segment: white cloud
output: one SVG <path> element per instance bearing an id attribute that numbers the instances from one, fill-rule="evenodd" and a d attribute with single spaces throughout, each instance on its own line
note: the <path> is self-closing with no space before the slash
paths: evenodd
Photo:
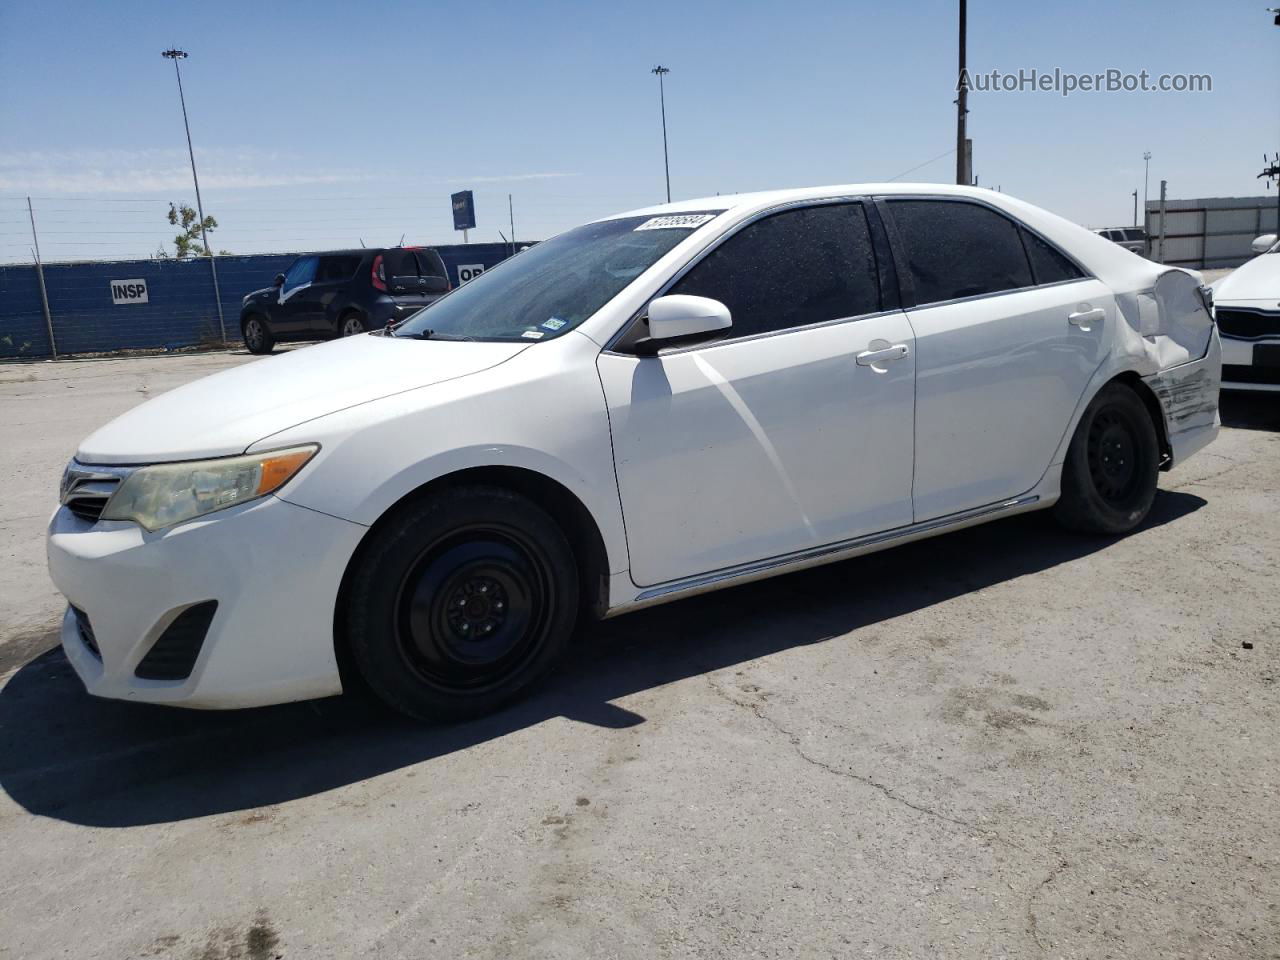
<path id="1" fill-rule="evenodd" d="M 576 173 L 553 172 L 518 173 L 517 174 L 443 178 L 437 181 L 447 183 L 495 183 L 567 178 L 580 176 Z"/>
<path id="2" fill-rule="evenodd" d="M 188 154 L 180 149 L 90 149 L 71 151 L 0 151 L 0 190 L 36 194 L 81 194 L 170 192 L 190 188 L 191 176 Z M 214 149 L 198 152 L 197 160 L 203 189 L 232 189 L 355 182 L 370 179 L 369 173 L 339 169 L 300 169 L 295 157 L 251 149 Z"/>

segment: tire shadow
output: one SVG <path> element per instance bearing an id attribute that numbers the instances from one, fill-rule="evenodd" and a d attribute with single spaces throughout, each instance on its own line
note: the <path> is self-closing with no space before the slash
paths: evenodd
<path id="1" fill-rule="evenodd" d="M 643 724 L 647 719 L 612 703 L 620 697 L 805 645 L 827 641 L 991 585 L 1051 568 L 1105 549 L 1117 538 L 1084 538 L 1061 532 L 1043 513 L 1011 518 L 868 556 L 682 601 L 594 625 L 554 680 L 527 700 L 493 716 L 461 725 L 430 727 L 399 719 L 361 695 L 234 712 L 200 712 L 92 699 L 85 692 L 59 649 L 48 649 L 26 662 L 0 691 L 0 787 L 28 812 L 82 825 L 120 827 L 170 822 L 288 802 L 471 747 L 557 716 L 613 729 Z M 1161 491 L 1143 529 L 1158 527 L 1197 511 L 1206 501 L 1189 493 Z M 31 640 L 27 652 L 56 645 L 56 633 Z"/>

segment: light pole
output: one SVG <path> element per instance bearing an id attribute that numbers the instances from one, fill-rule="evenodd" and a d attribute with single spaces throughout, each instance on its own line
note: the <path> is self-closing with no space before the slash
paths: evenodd
<path id="1" fill-rule="evenodd" d="M 970 159 L 968 155 L 966 127 L 968 80 L 966 73 L 967 5 L 966 0 L 959 0 L 958 42 L 957 107 L 956 184 L 967 186 L 971 184 L 972 172 L 969 168 Z"/>
<path id="2" fill-rule="evenodd" d="M 671 71 L 664 66 L 658 65 L 649 72 L 658 75 L 660 87 L 660 99 L 662 122 L 664 158 L 664 168 L 666 179 L 666 191 L 667 203 L 671 201 L 667 133 L 665 117 L 665 99 L 663 77 Z"/>
<path id="3" fill-rule="evenodd" d="M 1142 213 L 1143 217 L 1143 228 L 1145 233 L 1146 225 L 1145 217 L 1147 209 L 1149 185 L 1149 164 L 1152 154 L 1148 151 L 1144 151 L 1143 156 L 1145 166 L 1144 175 L 1143 209 Z"/>
<path id="4" fill-rule="evenodd" d="M 208 241 L 194 156 L 178 60 L 187 58 L 188 54 L 184 51 L 174 48 L 162 52 L 162 56 L 173 61 L 177 79 L 183 116 L 197 202 L 197 211 L 200 222 L 202 240 L 206 255 L 209 259 L 221 334 L 224 344 L 227 340 L 226 329 L 213 253 Z"/>
<path id="5" fill-rule="evenodd" d="M 1136 188 L 1132 193 L 1134 204 L 1134 215 L 1133 224 L 1135 228 L 1138 227 L 1138 196 Z"/>

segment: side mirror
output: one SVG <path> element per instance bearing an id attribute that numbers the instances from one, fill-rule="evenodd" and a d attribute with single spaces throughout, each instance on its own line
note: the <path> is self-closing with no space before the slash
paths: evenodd
<path id="1" fill-rule="evenodd" d="M 650 341 L 654 341 L 656 346 L 666 342 L 712 333 L 730 328 L 732 324 L 730 312 L 726 305 L 714 299 L 688 295 L 670 295 L 657 298 L 650 303 L 648 313 Z"/>
<path id="2" fill-rule="evenodd" d="M 275 277 L 273 282 L 273 286 L 278 287 L 283 287 L 286 278 L 284 273 L 278 273 Z"/>
<path id="3" fill-rule="evenodd" d="M 1271 247 L 1275 245 L 1277 238 L 1277 234 L 1267 234 L 1256 237 L 1252 242 L 1251 247 L 1252 251 L 1259 254 L 1267 252 Z"/>

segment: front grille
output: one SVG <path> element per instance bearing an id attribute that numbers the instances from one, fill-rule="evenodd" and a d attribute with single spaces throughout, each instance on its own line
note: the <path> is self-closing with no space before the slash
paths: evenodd
<path id="1" fill-rule="evenodd" d="M 96 522 L 101 516 L 108 500 L 123 480 L 134 468 L 115 467 L 85 466 L 74 460 L 68 466 L 63 475 L 59 499 L 76 517 L 91 523 Z"/>
<path id="2" fill-rule="evenodd" d="M 1221 334 L 1242 339 L 1255 339 L 1267 336 L 1280 336 L 1280 314 L 1232 308 L 1217 308 L 1216 319 Z"/>
<path id="3" fill-rule="evenodd" d="M 1222 382 L 1227 383 L 1249 383 L 1267 385 L 1280 385 L 1280 367 L 1260 367 L 1256 366 L 1224 364 L 1222 368 Z"/>
<path id="4" fill-rule="evenodd" d="M 87 615 L 84 611 L 72 606 L 71 610 L 75 619 L 78 635 L 84 645 L 97 659 L 101 660 L 101 655 L 92 626 Z"/>
<path id="5" fill-rule="evenodd" d="M 135 675 L 140 678 L 162 680 L 183 680 L 190 676 L 201 649 L 218 604 L 216 600 L 209 600 L 184 609 L 165 630 L 135 669 Z"/>

